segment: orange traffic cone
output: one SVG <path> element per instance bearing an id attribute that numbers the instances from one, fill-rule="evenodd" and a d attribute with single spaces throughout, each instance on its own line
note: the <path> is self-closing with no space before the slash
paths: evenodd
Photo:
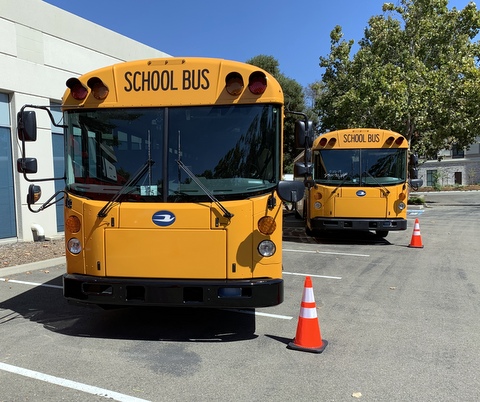
<path id="1" fill-rule="evenodd" d="M 414 228 L 412 236 L 411 241 L 408 247 L 417 248 L 423 248 L 422 240 L 421 238 L 420 227 L 418 218 L 416 218 L 414 226 Z"/>
<path id="2" fill-rule="evenodd" d="M 310 276 L 307 276 L 305 280 L 304 288 L 299 318 L 296 335 L 292 342 L 289 343 L 287 347 L 290 349 L 316 353 L 322 353 L 328 342 L 322 339 L 319 325 L 314 297 L 312 282 Z"/>

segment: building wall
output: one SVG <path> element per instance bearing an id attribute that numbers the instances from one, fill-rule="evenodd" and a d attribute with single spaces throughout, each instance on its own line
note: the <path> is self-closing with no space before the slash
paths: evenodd
<path id="1" fill-rule="evenodd" d="M 140 43 L 39 0 L 0 0 L 0 92 L 8 95 L 9 102 L 13 168 L 14 172 L 14 192 L 10 195 L 15 198 L 17 237 L 0 240 L 7 241 L 15 240 L 30 241 L 34 239 L 32 229 L 33 224 L 39 225 L 44 230 L 46 238 L 61 236 L 57 231 L 55 208 L 49 208 L 37 214 L 30 212 L 26 204 L 26 196 L 29 184 L 16 170 L 16 160 L 21 156 L 16 134 L 16 116 L 21 107 L 26 104 L 49 106 L 53 102 L 59 103 L 66 88 L 65 83 L 67 79 L 100 67 L 128 60 L 170 56 L 165 53 Z M 53 177 L 53 156 L 51 132 L 51 123 L 46 113 L 37 113 L 38 139 L 35 143 L 28 143 L 27 156 L 35 156 L 38 160 L 38 177 Z M 41 182 L 43 201 L 54 193 L 54 182 Z"/>
<path id="2" fill-rule="evenodd" d="M 436 172 L 439 186 L 464 185 L 472 185 L 480 184 L 480 137 L 477 137 L 477 141 L 464 151 L 464 156 L 460 158 L 452 156 L 452 151 L 448 150 L 444 150 L 439 153 L 439 160 L 432 160 L 424 161 L 419 166 L 419 178 L 424 179 L 424 186 L 431 185 L 428 181 L 429 176 L 429 172 Z"/>

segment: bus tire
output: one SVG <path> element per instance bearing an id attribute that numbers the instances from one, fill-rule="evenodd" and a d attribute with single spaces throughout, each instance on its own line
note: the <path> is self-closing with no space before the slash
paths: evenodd
<path id="1" fill-rule="evenodd" d="M 383 238 L 387 237 L 387 236 L 389 232 L 385 230 L 377 230 L 376 233 L 377 236 Z"/>

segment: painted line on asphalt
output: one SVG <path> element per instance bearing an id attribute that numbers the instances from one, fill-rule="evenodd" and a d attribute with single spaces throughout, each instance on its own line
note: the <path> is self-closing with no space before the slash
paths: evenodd
<path id="1" fill-rule="evenodd" d="M 41 283 L 30 282 L 24 281 L 14 280 L 6 278 L 0 278 L 0 281 L 11 283 L 21 284 L 33 286 L 41 286 L 46 287 L 59 289 L 63 289 L 63 287 L 58 285 L 52 285 Z"/>
<path id="2" fill-rule="evenodd" d="M 295 273 L 283 271 L 282 273 L 285 274 L 289 275 L 306 276 L 304 277 L 308 276 L 317 278 L 332 279 L 336 279 L 340 280 L 343 278 L 341 277 L 333 276 L 319 275 L 313 274 Z"/>
<path id="3" fill-rule="evenodd" d="M 258 316 L 262 316 L 272 318 L 276 318 L 280 319 L 289 320 L 293 319 L 293 317 L 289 316 L 275 314 L 260 312 L 251 310 L 231 309 L 224 309 L 222 310 L 228 311 L 239 312 L 237 313 L 248 314 Z"/>
<path id="4" fill-rule="evenodd" d="M 97 387 L 73 381 L 31 370 L 7 364 L 0 362 L 0 370 L 6 371 L 12 373 L 38 380 L 83 392 L 102 397 L 111 399 L 122 402 L 150 402 L 146 400 Z"/>
<path id="5" fill-rule="evenodd" d="M 290 252 L 306 253 L 319 254 L 337 255 L 348 256 L 366 257 L 370 257 L 370 255 L 362 254 L 347 253 L 333 252 L 324 251 L 310 250 L 303 250 L 287 249 L 283 249 L 283 251 Z"/>

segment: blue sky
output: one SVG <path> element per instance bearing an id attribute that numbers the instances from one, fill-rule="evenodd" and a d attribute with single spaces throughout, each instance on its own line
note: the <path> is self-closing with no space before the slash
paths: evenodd
<path id="1" fill-rule="evenodd" d="M 226 0 L 43 0 L 49 3 L 114 31 L 174 56 L 198 56 L 226 58 L 243 62 L 260 54 L 272 56 L 278 60 L 281 72 L 305 86 L 321 79 L 322 71 L 319 66 L 319 57 L 328 55 L 330 50 L 330 33 L 336 24 L 342 27 L 345 39 L 360 40 L 371 16 L 381 14 L 384 0 L 240 0 L 236 1 Z M 463 9 L 469 0 L 449 0 L 449 8 Z"/>

